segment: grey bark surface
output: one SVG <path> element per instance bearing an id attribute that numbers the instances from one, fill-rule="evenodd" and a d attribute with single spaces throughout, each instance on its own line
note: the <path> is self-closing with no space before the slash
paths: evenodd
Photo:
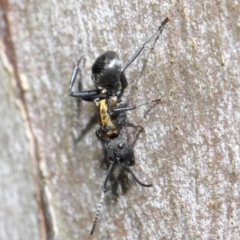
<path id="1" fill-rule="evenodd" d="M 132 182 L 129 192 L 124 193 L 120 186 L 117 190 L 118 198 L 110 190 L 106 195 L 102 212 L 95 232 L 91 239 L 239 239 L 240 229 L 240 138 L 240 22 L 239 18 L 240 6 L 238 1 L 135 1 L 131 3 L 127 1 L 48 1 L 0 0 L 0 52 L 0 72 L 1 76 L 0 103 L 1 124 L 0 133 L 1 150 L 0 157 L 0 181 L 1 194 L 0 217 L 0 239 L 57 239 L 61 240 L 88 239 L 106 172 L 101 166 L 103 156 L 101 144 L 95 135 L 96 124 L 75 147 L 73 140 L 86 126 L 94 111 L 93 104 L 83 102 L 79 112 L 76 100 L 68 96 L 68 86 L 74 65 L 81 54 L 85 54 L 86 60 L 82 67 L 84 90 L 94 89 L 91 79 L 91 65 L 99 54 L 108 50 L 118 51 L 124 65 L 131 55 L 158 27 L 167 16 L 171 19 L 156 42 L 152 41 L 127 71 L 129 86 L 124 95 L 131 105 L 157 99 L 163 100 L 159 105 L 148 105 L 128 113 L 128 121 L 144 126 L 144 130 L 134 147 L 137 164 L 132 168 L 142 181 L 154 183 L 152 188 L 144 188 Z"/>

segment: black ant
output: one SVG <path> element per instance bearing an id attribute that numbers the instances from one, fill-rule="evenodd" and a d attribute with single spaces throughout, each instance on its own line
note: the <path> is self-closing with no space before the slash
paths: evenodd
<path id="1" fill-rule="evenodd" d="M 92 79 L 95 85 L 96 89 L 94 90 L 73 92 L 73 86 L 76 80 L 80 67 L 79 67 L 82 57 L 78 61 L 73 71 L 69 87 L 69 95 L 87 101 L 94 101 L 96 105 L 98 113 L 100 126 L 96 132 L 96 135 L 103 144 L 107 157 L 110 163 L 105 179 L 102 193 L 91 232 L 91 236 L 94 231 L 102 205 L 105 194 L 107 182 L 110 173 L 115 165 L 120 165 L 125 170 L 130 173 L 137 183 L 144 187 L 150 187 L 153 185 L 143 183 L 139 180 L 130 168 L 135 164 L 135 160 L 132 145 L 120 134 L 122 126 L 139 127 L 143 129 L 141 126 L 136 126 L 126 121 L 126 111 L 132 110 L 149 103 L 150 102 L 135 106 L 127 106 L 127 103 L 121 100 L 124 90 L 128 84 L 125 74 L 125 70 L 131 65 L 141 52 L 149 41 L 156 35 L 161 33 L 165 24 L 170 20 L 166 18 L 158 29 L 147 41 L 143 43 L 126 64 L 122 71 L 118 54 L 112 51 L 108 51 L 99 56 L 94 63 L 92 67 Z M 161 100 L 154 100 L 153 102 L 157 102 Z"/>

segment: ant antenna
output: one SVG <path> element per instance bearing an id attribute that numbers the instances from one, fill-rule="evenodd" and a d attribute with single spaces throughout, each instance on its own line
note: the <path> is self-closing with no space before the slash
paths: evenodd
<path id="1" fill-rule="evenodd" d="M 69 87 L 69 94 L 71 94 L 72 89 L 77 77 L 78 73 L 80 69 L 79 67 L 80 63 L 82 60 L 84 56 L 84 54 L 82 54 L 79 59 L 75 67 L 74 68 L 70 82 Z"/>
<path id="2" fill-rule="evenodd" d="M 144 48 L 147 43 L 156 35 L 161 33 L 162 32 L 164 27 L 167 23 L 169 20 L 168 16 L 161 24 L 156 32 L 146 41 L 142 44 L 132 56 L 126 64 L 123 69 L 121 73 L 122 75 L 125 71 L 132 63 L 138 56 Z"/>
<path id="3" fill-rule="evenodd" d="M 92 228 L 90 234 L 91 235 L 93 235 L 98 219 L 102 208 L 103 200 L 104 202 L 105 192 L 107 191 L 106 187 L 108 178 L 110 173 L 112 169 L 115 164 L 116 163 L 112 162 L 109 168 L 108 168 L 104 183 L 102 192 L 100 200 L 98 204 L 98 206 L 96 212 L 95 217 Z"/>
<path id="4" fill-rule="evenodd" d="M 151 184 L 146 184 L 141 182 L 136 176 L 130 168 L 122 164 L 121 165 L 126 171 L 130 172 L 133 177 L 138 184 L 144 187 L 150 187 L 153 185 Z"/>
<path id="5" fill-rule="evenodd" d="M 90 235 L 93 235 L 98 219 L 100 212 L 102 208 L 103 201 L 105 196 L 105 192 L 103 190 L 101 196 L 96 212 L 94 222 L 91 230 Z"/>

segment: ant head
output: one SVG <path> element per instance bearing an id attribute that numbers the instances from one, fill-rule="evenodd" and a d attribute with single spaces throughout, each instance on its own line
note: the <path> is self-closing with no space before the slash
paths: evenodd
<path id="1" fill-rule="evenodd" d="M 118 137 L 111 139 L 107 142 L 105 143 L 105 147 L 107 154 L 111 161 L 117 164 L 120 164 L 129 167 L 135 165 L 135 159 L 132 147 L 126 139 L 119 135 Z"/>
<path id="2" fill-rule="evenodd" d="M 116 52 L 112 51 L 107 51 L 98 57 L 94 63 L 92 67 L 92 80 L 94 83 L 96 87 L 103 88 L 111 88 L 115 86 L 120 81 L 121 65 L 118 54 Z"/>

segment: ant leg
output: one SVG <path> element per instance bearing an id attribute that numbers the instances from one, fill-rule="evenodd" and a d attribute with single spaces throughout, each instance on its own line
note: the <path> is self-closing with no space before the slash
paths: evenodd
<path id="1" fill-rule="evenodd" d="M 138 126 L 141 130 L 139 131 L 143 131 L 144 129 L 143 127 L 139 125 L 135 125 L 131 123 L 126 121 L 126 119 L 127 117 L 125 112 L 123 112 L 119 114 L 117 118 L 117 120 L 118 124 L 126 127 L 129 127 L 138 128 Z"/>
<path id="2" fill-rule="evenodd" d="M 120 99 L 122 96 L 124 92 L 124 89 L 127 88 L 128 84 L 124 71 L 123 73 L 122 71 L 120 75 L 121 89 L 119 89 L 116 93 L 117 98 Z"/>
<path id="3" fill-rule="evenodd" d="M 138 125 L 137 127 L 141 128 L 140 129 L 137 133 L 134 140 L 132 144 L 132 147 L 134 147 L 138 139 L 140 134 L 144 131 L 144 128 L 142 126 Z"/>
<path id="4" fill-rule="evenodd" d="M 92 101 L 93 98 L 100 93 L 100 91 L 96 89 L 97 90 L 83 91 L 73 92 L 73 87 L 79 72 L 81 73 L 80 67 L 79 66 L 81 61 L 83 57 L 83 55 L 82 54 L 78 61 L 75 67 L 74 68 L 71 78 L 69 86 L 69 95 L 73 97 L 79 98 L 83 98 L 83 100 L 90 101 Z M 84 99 L 85 98 L 87 99 Z"/>
<path id="5" fill-rule="evenodd" d="M 97 129 L 95 133 L 97 137 L 100 141 L 104 143 L 109 142 L 109 139 L 107 138 L 102 137 L 101 133 L 99 132 L 101 132 L 100 129 Z"/>
<path id="6" fill-rule="evenodd" d="M 125 74 L 126 69 L 132 64 L 142 51 L 147 43 L 151 41 L 153 37 L 157 35 L 158 34 L 160 35 L 163 30 L 164 26 L 166 25 L 169 20 L 168 16 L 161 24 L 156 32 L 146 41 L 141 45 L 131 57 L 125 65 L 122 71 L 121 70 L 120 79 L 121 84 L 122 88 L 117 91 L 116 95 L 118 98 L 119 99 L 121 98 L 124 92 L 124 89 L 127 88 L 128 84 Z M 157 37 L 155 41 L 159 38 Z"/>
<path id="7" fill-rule="evenodd" d="M 81 86 L 83 86 L 82 83 L 82 72 L 80 68 L 79 68 L 78 73 L 79 74 L 78 81 L 78 92 L 82 92 L 83 87 Z M 82 102 L 82 98 L 77 98 L 77 102 L 78 114 L 80 113 L 80 106 Z M 79 63 L 80 63 L 82 58 L 83 58 L 83 55 L 82 55 L 79 60 L 78 62 L 79 62 L 77 65 L 79 66 Z M 72 87 L 73 87 L 75 80 L 74 81 L 72 85 Z M 77 75 L 77 73 L 75 78 L 76 80 Z"/>
<path id="8" fill-rule="evenodd" d="M 106 186 L 109 175 L 112 169 L 115 164 L 116 163 L 112 162 L 109 168 L 108 168 L 104 183 L 104 184 L 101 196 L 96 212 L 95 217 L 92 228 L 90 234 L 92 235 L 94 232 L 99 216 L 100 212 L 102 208 L 103 201 L 105 196 L 105 192 L 107 191 Z"/>
<path id="9" fill-rule="evenodd" d="M 157 31 L 146 41 L 141 45 L 128 61 L 125 65 L 122 71 L 121 72 L 120 76 L 120 80 L 122 88 L 116 94 L 118 98 L 121 98 L 124 92 L 124 90 L 128 85 L 128 83 L 125 74 L 126 69 L 132 64 L 142 51 L 147 43 L 151 41 L 153 37 L 157 35 L 157 34 L 161 34 L 165 25 L 166 25 L 169 20 L 168 16 L 162 23 L 159 27 Z"/>
<path id="10" fill-rule="evenodd" d="M 132 127 L 137 128 L 139 127 L 141 132 L 145 130 L 144 129 L 143 127 L 139 125 L 135 125 L 126 121 L 126 119 L 127 117 L 125 112 L 128 111 L 133 110 L 139 107 L 146 105 L 150 103 L 156 102 L 157 103 L 162 101 L 161 99 L 157 99 L 155 100 L 149 101 L 142 104 L 141 104 L 134 106 L 127 106 L 127 103 L 123 101 L 119 102 L 117 106 L 112 109 L 109 110 L 109 113 L 112 117 L 114 114 L 115 113 L 120 112 L 117 117 L 117 121 L 119 125 L 122 125 L 128 127 Z"/>
<path id="11" fill-rule="evenodd" d="M 86 126 L 80 133 L 76 139 L 74 139 L 74 145 L 77 145 L 80 140 L 86 135 L 93 126 L 93 125 L 97 123 L 97 115 L 96 113 L 92 116 L 91 117 Z M 78 87 L 78 91 L 81 92 L 82 92 L 82 73 L 80 69 L 79 70 L 79 74 Z M 79 118 L 80 112 L 80 111 L 82 100 L 85 100 L 82 98 L 77 98 L 76 100 L 77 102 L 78 116 Z"/>
<path id="12" fill-rule="evenodd" d="M 80 72 L 80 76 L 81 74 L 81 70 L 79 66 L 81 61 L 83 57 L 83 55 L 81 55 L 77 63 L 74 68 L 71 78 L 69 86 L 69 95 L 72 96 L 72 89 L 77 77 L 79 70 Z M 80 78 L 81 80 L 81 75 Z"/>
<path id="13" fill-rule="evenodd" d="M 142 104 L 137 105 L 133 106 L 127 106 L 127 104 L 123 105 L 125 104 L 121 104 L 117 106 L 110 110 L 113 112 L 121 112 L 133 110 L 142 106 L 146 105 L 150 103 L 156 102 L 160 102 L 163 100 L 159 99 L 157 99 L 155 100 L 149 101 Z"/>
<path id="14" fill-rule="evenodd" d="M 128 61 L 121 72 L 121 75 L 124 74 L 125 70 L 130 66 L 139 55 L 142 51 L 147 43 L 151 41 L 153 37 L 157 35 L 157 34 L 161 34 L 161 31 L 162 33 L 164 27 L 167 23 L 169 20 L 168 16 L 161 24 L 156 32 L 149 38 L 148 39 L 148 40 L 143 43 L 132 56 Z"/>
<path id="15" fill-rule="evenodd" d="M 112 109 L 110 109 L 108 110 L 108 114 L 113 118 L 115 119 L 114 113 L 117 114 L 116 117 L 117 123 L 122 126 L 131 127 L 135 128 L 140 127 L 142 132 L 143 128 L 143 127 L 139 125 L 135 125 L 126 121 L 127 117 L 125 111 L 132 110 L 134 110 L 136 106 L 132 107 L 128 107 L 127 104 L 127 102 L 123 101 L 119 101 L 121 102 L 118 102 L 117 106 Z M 117 111 L 114 110 L 118 109 L 117 110 Z M 118 112 L 121 111 L 120 113 Z"/>
<path id="16" fill-rule="evenodd" d="M 95 134 L 100 141 L 104 142 L 104 137 L 103 139 L 100 133 L 99 129 L 97 129 L 95 133 Z"/>
<path id="17" fill-rule="evenodd" d="M 131 174 L 136 182 L 140 185 L 144 187 L 150 187 L 153 185 L 151 184 L 146 184 L 141 182 L 136 176 L 130 168 L 122 164 L 120 164 L 124 169 L 130 173 L 131 173 Z"/>

